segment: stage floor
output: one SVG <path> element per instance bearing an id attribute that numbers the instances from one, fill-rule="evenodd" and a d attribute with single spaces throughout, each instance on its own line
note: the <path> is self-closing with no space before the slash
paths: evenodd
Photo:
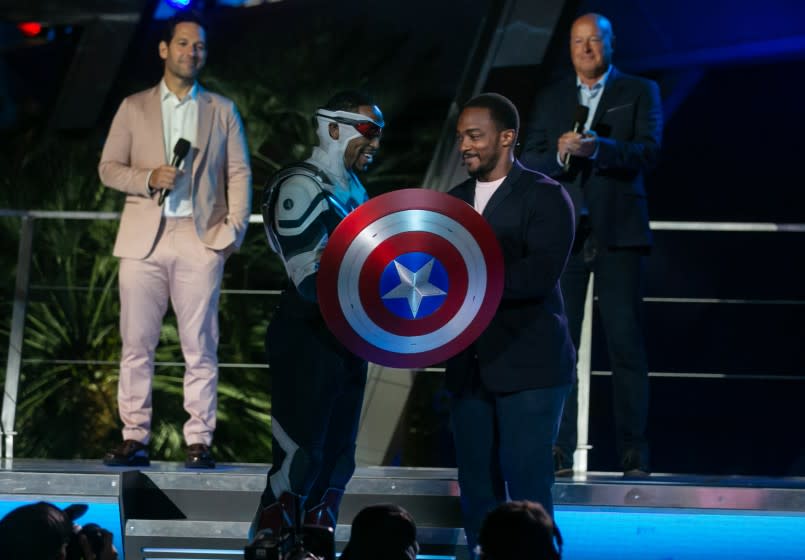
<path id="1" fill-rule="evenodd" d="M 658 474 L 644 479 L 625 479 L 618 473 L 593 473 L 557 481 L 554 489 L 557 522 L 564 536 L 564 560 L 622 560 L 805 559 L 805 478 L 728 477 Z M 137 469 L 104 467 L 99 461 L 14 460 L 2 462 L 0 470 L 0 516 L 21 504 L 42 499 L 62 505 L 81 502 L 91 506 L 79 523 L 95 522 L 115 532 L 117 548 L 127 560 L 156 559 L 240 559 L 248 527 L 265 482 L 266 464 L 222 464 L 212 471 L 192 471 L 177 463 L 153 462 L 151 467 Z M 422 558 L 466 558 L 466 549 L 460 518 L 458 486 L 454 469 L 359 467 L 346 492 L 336 536 L 339 551 L 349 538 L 349 524 L 356 513 L 367 504 L 394 501 L 409 510 L 417 521 Z"/>

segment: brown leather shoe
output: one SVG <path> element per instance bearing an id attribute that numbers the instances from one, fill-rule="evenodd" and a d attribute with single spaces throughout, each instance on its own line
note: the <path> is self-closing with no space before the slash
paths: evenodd
<path id="1" fill-rule="evenodd" d="M 147 445 L 134 440 L 124 440 L 120 445 L 106 453 L 103 458 L 103 463 L 108 466 L 150 466 L 149 454 Z"/>
<path id="2" fill-rule="evenodd" d="M 186 468 L 208 469 L 212 469 L 216 466 L 214 458 L 208 445 L 197 443 L 188 446 L 185 464 Z"/>

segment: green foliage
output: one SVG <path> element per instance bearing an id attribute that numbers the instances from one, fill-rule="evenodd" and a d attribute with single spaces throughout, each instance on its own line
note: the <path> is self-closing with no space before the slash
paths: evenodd
<path id="1" fill-rule="evenodd" d="M 104 436 L 112 432 L 117 422 L 116 404 L 117 368 L 113 358 L 119 354 L 119 338 L 114 320 L 119 311 L 115 287 L 117 261 L 109 256 L 99 256 L 90 264 L 89 278 L 78 277 L 76 264 L 80 255 L 74 253 L 58 257 L 61 262 L 52 267 L 57 275 L 50 280 L 60 285 L 59 289 L 37 289 L 31 295 L 37 298 L 30 302 L 26 325 L 17 420 L 17 430 L 20 435 L 16 440 L 15 451 L 18 456 L 47 457 L 99 456 L 106 446 Z M 86 287 L 77 285 L 78 281 L 87 282 Z"/>
<path id="2" fill-rule="evenodd" d="M 69 222 L 62 220 L 39 220 L 35 225 L 28 311 L 22 353 L 23 357 L 16 420 L 15 454 L 19 456 L 56 457 L 97 456 L 101 450 L 103 436 L 116 426 L 116 357 L 120 350 L 116 321 L 118 313 L 116 290 L 117 262 L 109 251 L 117 223 L 103 221 Z M 98 158 L 97 135 L 65 136 L 48 133 L 36 126 L 20 132 L 4 155 L 5 182 L 3 207 L 99 211 L 112 209 L 112 203 L 93 172 Z M 16 245 L 19 235 L 19 218 L 3 220 L 4 238 Z M 16 271 L 16 250 L 6 252 L 4 247 L 2 257 L 10 286 Z"/>

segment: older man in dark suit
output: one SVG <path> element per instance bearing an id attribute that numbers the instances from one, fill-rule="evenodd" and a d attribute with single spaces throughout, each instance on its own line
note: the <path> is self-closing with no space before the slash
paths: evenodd
<path id="1" fill-rule="evenodd" d="M 570 33 L 570 52 L 576 75 L 545 89 L 537 98 L 521 159 L 524 163 L 557 179 L 568 189 L 576 209 L 577 229 L 573 250 L 561 283 L 574 344 L 578 347 L 589 273 L 594 272 L 599 308 L 606 336 L 612 370 L 617 448 L 624 474 L 631 476 L 647 475 L 649 468 L 646 430 L 648 407 L 648 368 L 640 320 L 644 257 L 652 244 L 643 175 L 657 163 L 663 121 L 658 85 L 652 81 L 621 73 L 611 63 L 614 40 L 611 23 L 599 14 L 586 14 L 575 20 Z M 577 436 L 577 396 L 575 387 L 566 404 L 555 453 L 557 475 L 571 475 Z"/>
<path id="2" fill-rule="evenodd" d="M 474 549 L 483 517 L 507 498 L 540 502 L 549 513 L 553 513 L 551 490 L 554 478 L 551 450 L 557 434 L 563 404 L 573 382 L 575 356 L 566 321 L 559 280 L 572 244 L 574 227 L 572 203 L 561 185 L 541 174 L 522 167 L 512 155 L 519 128 L 518 111 L 508 99 L 496 94 L 483 94 L 466 103 L 457 121 L 459 148 L 471 178 L 449 192 L 475 207 L 493 228 L 504 255 L 504 290 L 501 303 L 490 324 L 473 345 L 447 362 L 446 385 L 452 395 L 451 410 L 465 531 L 470 549 Z"/>

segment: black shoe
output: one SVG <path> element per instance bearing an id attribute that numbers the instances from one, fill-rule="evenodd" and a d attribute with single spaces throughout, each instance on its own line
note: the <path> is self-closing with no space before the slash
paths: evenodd
<path id="1" fill-rule="evenodd" d="M 644 478 L 650 476 L 650 471 L 648 465 L 648 461 L 644 454 L 638 449 L 633 448 L 627 450 L 624 454 L 621 462 L 624 475 L 623 476 L 627 478 Z"/>
<path id="2" fill-rule="evenodd" d="M 210 469 L 216 468 L 215 461 L 208 446 L 204 444 L 192 444 L 188 446 L 185 464 L 185 468 Z"/>
<path id="3" fill-rule="evenodd" d="M 150 460 L 147 445 L 134 440 L 125 440 L 122 444 L 106 453 L 103 459 L 103 463 L 108 466 L 150 466 Z"/>
<path id="4" fill-rule="evenodd" d="M 554 467 L 554 473 L 556 477 L 568 477 L 573 476 L 573 467 L 572 456 L 568 457 L 568 455 L 564 453 L 562 449 L 557 446 L 554 446 L 552 451 Z"/>

